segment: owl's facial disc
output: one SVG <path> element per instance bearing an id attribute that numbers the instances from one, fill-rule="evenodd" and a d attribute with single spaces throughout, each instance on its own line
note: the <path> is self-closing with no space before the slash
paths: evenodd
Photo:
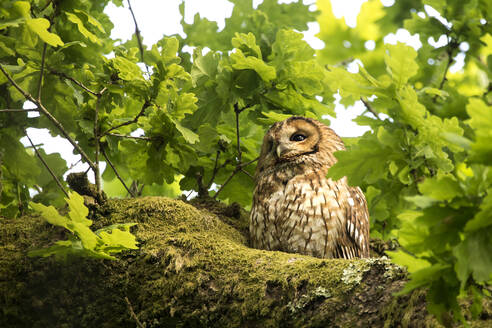
<path id="1" fill-rule="evenodd" d="M 318 129 L 309 122 L 302 120 L 295 120 L 279 132 L 276 137 L 276 143 L 273 147 L 275 152 L 276 157 L 280 160 L 289 160 L 299 156 L 316 152 L 318 146 L 320 135 Z"/>

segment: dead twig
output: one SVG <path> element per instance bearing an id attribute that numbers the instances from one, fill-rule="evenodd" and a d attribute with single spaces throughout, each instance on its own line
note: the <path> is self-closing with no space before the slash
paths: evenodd
<path id="1" fill-rule="evenodd" d="M 376 119 L 381 120 L 377 113 L 374 110 L 367 100 L 366 100 L 362 97 L 360 97 L 361 102 L 365 105 L 366 109 L 373 115 L 374 115 Z"/>
<path id="2" fill-rule="evenodd" d="M 71 81 L 77 85 L 85 91 L 92 95 L 97 97 L 98 95 L 98 93 L 94 91 L 91 90 L 82 83 L 81 82 L 66 74 L 65 73 L 56 71 L 57 70 L 50 69 L 50 73 Z"/>
<path id="3" fill-rule="evenodd" d="M 150 76 L 150 73 L 149 68 L 146 63 L 145 65 L 144 56 L 144 50 L 141 35 L 134 12 L 131 6 L 130 0 L 127 0 L 129 8 L 130 11 L 134 22 L 135 28 L 135 32 L 140 53 L 142 63 L 144 63 L 148 75 Z"/>
<path id="4" fill-rule="evenodd" d="M 222 185 L 220 187 L 213 197 L 215 200 L 218 195 L 222 192 L 223 188 L 228 184 L 237 173 L 242 172 L 246 174 L 251 178 L 254 179 L 252 175 L 244 169 L 244 167 L 256 161 L 257 159 L 250 161 L 246 163 L 242 163 L 242 153 L 240 145 L 240 139 L 239 118 L 239 114 L 246 109 L 251 107 L 254 105 L 248 105 L 240 109 L 237 102 L 234 106 L 234 110 L 236 118 L 236 125 L 237 157 L 237 161 L 235 169 Z"/>
<path id="5" fill-rule="evenodd" d="M 129 194 L 133 197 L 135 197 L 134 193 L 130 190 L 120 175 L 111 161 L 107 155 L 104 149 L 104 147 L 101 147 L 101 152 L 104 157 L 106 161 L 110 166 L 113 170 L 115 174 L 122 184 Z"/>
<path id="6" fill-rule="evenodd" d="M 37 148 L 36 147 L 27 133 L 27 131 L 24 131 L 25 134 L 27 138 L 35 152 L 37 156 L 48 171 L 58 186 L 63 192 L 66 196 L 69 199 L 69 195 L 67 191 L 66 191 L 58 178 L 41 155 Z"/>
<path id="7" fill-rule="evenodd" d="M 39 112 L 39 109 L 2 109 L 1 108 L 0 113 L 3 112 Z"/>
<path id="8" fill-rule="evenodd" d="M 108 133 L 105 135 L 111 136 L 123 138 L 132 139 L 143 140 L 147 141 L 151 141 L 154 139 L 150 137 L 140 136 L 136 136 L 126 135 L 114 133 Z"/>
<path id="9" fill-rule="evenodd" d="M 127 303 L 131 318 L 135 320 L 136 323 L 139 328 L 144 328 L 143 324 L 140 321 L 135 313 L 131 304 L 128 298 L 129 297 L 125 297 L 125 299 L 126 303 Z"/>
<path id="10" fill-rule="evenodd" d="M 131 120 L 122 123 L 110 128 L 102 133 L 101 133 L 99 137 L 101 138 L 106 135 L 112 131 L 124 126 L 129 125 L 135 123 L 137 123 L 138 119 L 144 114 L 146 108 L 150 106 L 151 105 L 150 101 L 145 101 L 139 113 Z"/>
<path id="11" fill-rule="evenodd" d="M 42 90 L 42 86 L 44 74 L 45 64 L 45 60 L 47 48 L 47 44 L 45 43 L 44 42 L 43 48 L 41 62 L 40 75 L 37 88 L 38 94 L 37 92 L 37 97 L 38 101 L 41 101 Z"/>

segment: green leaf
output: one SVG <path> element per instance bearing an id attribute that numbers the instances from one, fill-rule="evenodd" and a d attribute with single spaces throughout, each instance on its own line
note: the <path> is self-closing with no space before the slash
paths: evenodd
<path id="1" fill-rule="evenodd" d="M 236 49 L 236 52 L 231 54 L 230 57 L 232 63 L 232 67 L 237 70 L 250 69 L 255 71 L 265 82 L 269 82 L 276 78 L 276 71 L 274 67 L 268 65 L 261 59 L 251 56 L 246 56 L 240 49 Z"/>
<path id="2" fill-rule="evenodd" d="M 77 25 L 77 27 L 79 31 L 82 35 L 92 42 L 97 44 L 102 45 L 101 41 L 96 35 L 92 33 L 85 27 L 83 22 L 82 21 L 78 16 L 74 14 L 69 12 L 65 12 L 66 15 L 69 21 Z"/>
<path id="3" fill-rule="evenodd" d="M 123 57 L 116 57 L 110 60 L 116 70 L 118 71 L 118 77 L 124 80 L 129 81 L 139 80 L 140 81 L 145 81 L 142 70 L 140 69 L 138 65 Z"/>
<path id="4" fill-rule="evenodd" d="M 116 228 L 111 230 L 111 234 L 104 231 L 100 231 L 99 235 L 104 243 L 114 252 L 116 250 L 134 249 L 138 249 L 136 237 L 128 231 L 124 231 L 119 229 L 120 228 Z"/>
<path id="5" fill-rule="evenodd" d="M 266 125 L 271 125 L 277 122 L 282 121 L 292 116 L 291 114 L 283 114 L 271 111 L 267 111 L 269 112 L 261 112 L 261 114 L 266 117 L 264 118 L 261 117 L 257 119 L 262 123 Z"/>
<path id="6" fill-rule="evenodd" d="M 53 206 L 48 207 L 41 204 L 32 203 L 31 207 L 35 210 L 41 213 L 42 217 L 48 222 L 52 224 L 64 227 L 76 235 L 69 240 L 56 242 L 53 246 L 43 249 L 29 251 L 29 256 L 47 256 L 54 255 L 58 258 L 65 258 L 72 255 L 108 259 L 116 259 L 109 254 L 120 252 L 127 249 L 136 249 L 136 239 L 128 230 L 134 223 L 119 224 L 103 228 L 98 230 L 98 234 L 94 233 L 89 227 L 92 225 L 92 221 L 87 219 L 88 211 L 84 204 L 84 198 L 75 192 L 71 192 L 66 200 L 69 208 L 69 217 L 61 216 Z M 106 231 L 112 231 L 111 235 Z"/>
<path id="7" fill-rule="evenodd" d="M 485 164 L 490 164 L 492 159 L 492 106 L 488 106 L 480 99 L 474 98 L 470 98 L 467 107 L 466 105 L 466 110 L 470 118 L 468 122 L 475 134 L 475 141 L 471 144 L 472 152 L 472 159 Z"/>
<path id="8" fill-rule="evenodd" d="M 38 35 L 43 41 L 50 45 L 55 47 L 58 46 L 63 46 L 64 44 L 58 35 L 55 34 L 48 31 L 50 24 L 48 20 L 43 18 L 36 18 L 32 19 L 26 19 L 26 24 L 29 29 L 34 33 Z"/>
<path id="9" fill-rule="evenodd" d="M 417 288 L 425 286 L 440 278 L 442 274 L 442 272 L 449 268 L 449 265 L 439 264 L 435 264 L 418 270 L 410 274 L 410 281 L 405 284 L 404 288 L 400 291 L 394 294 L 394 295 L 398 296 L 407 294 L 413 290 Z"/>
<path id="10" fill-rule="evenodd" d="M 235 37 L 233 38 L 231 42 L 234 48 L 237 48 L 244 52 L 245 55 L 249 56 L 253 56 L 257 58 L 262 59 L 261 51 L 260 47 L 256 45 L 256 39 L 254 35 L 250 31 L 248 34 L 242 33 L 235 33 Z"/>
<path id="11" fill-rule="evenodd" d="M 365 134 L 356 145 L 352 146 L 350 150 L 346 151 L 338 151 L 334 153 L 336 158 L 338 159 L 337 163 L 328 170 L 328 176 L 337 181 L 346 175 L 350 185 L 362 185 L 366 183 L 373 183 L 378 180 L 386 178 L 388 171 L 387 164 L 392 154 L 391 148 L 383 145 L 379 142 L 373 134 Z"/>
<path id="12" fill-rule="evenodd" d="M 425 268 L 429 267 L 431 264 L 429 261 L 415 257 L 410 254 L 400 249 L 396 251 L 387 251 L 384 253 L 388 254 L 394 263 L 407 267 L 408 273 L 412 273 Z"/>
<path id="13" fill-rule="evenodd" d="M 417 52 L 413 48 L 402 43 L 398 43 L 395 45 L 387 45 L 386 48 L 385 61 L 388 73 L 391 75 L 394 81 L 398 88 L 399 88 L 406 84 L 410 78 L 414 76 L 417 72 L 419 67 L 415 60 L 417 56 Z"/>
<path id="14" fill-rule="evenodd" d="M 488 227 L 492 224 L 492 188 L 487 190 L 487 195 L 482 201 L 480 206 L 480 210 L 471 220 L 466 223 L 465 230 L 467 232 L 471 232 L 483 229 L 483 228 Z"/>
<path id="15" fill-rule="evenodd" d="M 418 189 L 423 195 L 439 201 L 443 201 L 445 200 L 450 201 L 456 197 L 462 194 L 463 192 L 455 178 L 451 174 L 447 174 L 431 178 L 428 178 L 418 185 Z"/>
<path id="16" fill-rule="evenodd" d="M 69 220 L 65 217 L 60 215 L 56 209 L 52 206 L 44 206 L 46 205 L 31 202 L 30 205 L 34 210 L 40 213 L 45 220 L 49 223 L 54 225 L 63 227 L 73 232 L 73 230 L 68 226 Z"/>
<path id="17" fill-rule="evenodd" d="M 176 122 L 176 128 L 182 135 L 188 143 L 193 144 L 194 144 L 200 140 L 199 136 L 188 128 L 184 127 L 178 122 Z"/>
<path id="18" fill-rule="evenodd" d="M 74 9 L 74 12 L 79 13 L 80 13 L 86 16 L 89 23 L 94 26 L 100 31 L 103 33 L 105 33 L 104 27 L 103 27 L 99 21 L 85 11 L 77 9 Z"/>
<path id="19" fill-rule="evenodd" d="M 457 273 L 463 287 L 467 281 L 469 275 L 471 274 L 477 282 L 488 282 L 492 277 L 492 258 L 490 255 L 490 251 L 492 248 L 492 230 L 488 229 L 474 232 L 466 236 L 466 237 L 460 244 L 453 248 L 453 254 L 457 260 L 455 266 L 456 273 Z"/>
<path id="20" fill-rule="evenodd" d="M 86 218 L 89 212 L 87 207 L 84 204 L 84 198 L 76 192 L 69 192 L 69 198 L 65 198 L 66 201 L 69 207 L 69 216 L 72 222 L 76 222 L 88 227 L 88 226 L 92 225 L 92 221 L 87 219 Z"/>

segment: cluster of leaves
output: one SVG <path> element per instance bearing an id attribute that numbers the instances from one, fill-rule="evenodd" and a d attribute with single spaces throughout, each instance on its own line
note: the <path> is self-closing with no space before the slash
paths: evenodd
<path id="1" fill-rule="evenodd" d="M 37 190 L 36 202 L 63 206 L 63 193 L 58 190 L 67 186 L 61 177 L 69 169 L 59 154 L 45 154 L 41 146 L 24 147 L 20 141 L 28 127 L 47 128 L 52 135 L 66 138 L 95 175 L 96 186 L 114 196 L 157 194 L 176 196 L 186 189 L 249 207 L 253 188 L 252 174 L 265 129 L 274 122 L 296 114 L 322 119 L 334 114 L 334 94 L 338 91 L 345 106 L 362 100 L 368 111 L 354 120 L 372 130 L 350 144 L 349 151 L 337 153 L 339 161 L 328 173 L 336 179 L 346 175 L 351 183 L 363 187 L 371 209 L 371 236 L 384 239 L 397 238 L 403 249 L 391 254 L 395 261 L 408 266 L 413 278 L 406 288 L 429 287 L 430 310 L 439 316 L 449 309 L 461 320 L 456 297 L 470 293 L 476 297 L 485 294 L 492 270 L 492 260 L 487 251 L 492 246 L 491 193 L 492 125 L 491 98 L 492 32 L 492 11 L 487 1 L 401 0 L 386 8 L 378 0 L 364 2 L 355 29 L 334 17 L 329 1 L 318 1 L 318 12 L 299 1 L 286 4 L 265 0 L 255 10 L 252 1 L 234 0 L 234 11 L 220 32 L 216 23 L 196 15 L 192 24 L 181 21 L 186 36 L 165 37 L 149 47 L 144 46 L 138 32 L 126 43 L 108 37 L 113 25 L 103 11 L 109 0 L 86 1 L 6 0 L 0 6 L 0 215 L 14 217 L 26 209 L 32 190 Z M 419 35 L 423 46 L 417 51 L 403 44 L 385 45 L 384 37 L 402 28 Z M 317 19 L 321 28 L 318 36 L 326 45 L 316 53 L 304 40 L 301 32 Z M 462 72 L 451 74 L 449 70 L 458 55 L 465 58 Z M 22 107 L 26 99 L 34 103 L 40 116 L 30 116 Z M 349 73 L 345 67 L 357 59 L 360 64 L 357 73 Z M 438 48 L 430 45 L 444 34 L 448 43 Z M 426 14 L 431 6 L 441 14 L 440 19 Z M 108 164 L 102 174 L 98 171 L 101 160 Z M 48 163 L 43 167 L 35 155 Z M 183 17 L 185 2 L 180 7 Z M 182 50 L 192 48 L 193 54 Z"/>
<path id="2" fill-rule="evenodd" d="M 65 199 L 68 206 L 68 217 L 60 215 L 56 209 L 52 206 L 48 206 L 38 203 L 31 203 L 30 206 L 36 211 L 49 223 L 53 225 L 62 227 L 68 230 L 72 233 L 68 240 L 58 241 L 52 246 L 42 249 L 30 251 L 28 256 L 40 256 L 45 257 L 53 255 L 61 259 L 65 259 L 70 256 L 78 256 L 107 259 L 117 259 L 111 255 L 125 250 L 138 249 L 135 236 L 129 232 L 131 226 L 136 225 L 133 223 L 117 224 L 102 228 L 94 232 L 89 228 L 92 224 L 92 221 L 86 218 L 89 212 L 88 208 L 84 204 L 84 198 L 75 192 L 71 192 L 68 198 Z"/>
<path id="3" fill-rule="evenodd" d="M 361 26 L 344 33 L 359 45 L 373 39 L 376 48 L 359 57 L 362 63 L 357 74 L 338 67 L 331 67 L 327 82 L 339 91 L 343 102 L 349 105 L 360 98 L 371 115 L 357 117 L 357 123 L 371 127 L 371 131 L 365 134 L 345 152 L 337 153 L 338 162 L 328 173 L 335 179 L 347 176 L 351 184 L 363 186 L 370 205 L 372 237 L 397 238 L 402 247 L 398 251 L 389 252 L 394 261 L 407 266 L 412 275 L 402 294 L 423 286 L 428 287 L 429 310 L 440 318 L 451 309 L 455 319 L 464 320 L 457 301 L 459 296 L 469 295 L 476 300 L 472 309 L 475 314 L 479 313 L 482 295 L 490 296 L 487 286 L 492 282 L 492 217 L 491 213 L 492 203 L 492 100 L 491 96 L 492 30 L 490 26 L 492 11 L 484 2 L 422 1 L 440 12 L 444 19 L 439 20 L 422 12 L 407 16 L 402 25 L 412 33 L 419 33 L 423 45 L 418 52 L 405 44 L 383 45 L 377 26 Z M 389 19 L 379 2 L 373 1 L 363 6 L 360 18 L 375 10 L 377 20 Z M 327 20 L 340 27 L 330 10 L 326 10 L 319 19 L 322 27 L 320 36 L 327 42 L 337 28 L 324 32 L 322 21 Z M 322 59 L 329 63 L 342 60 L 350 52 L 350 48 L 333 54 L 326 48 L 320 52 Z M 459 51 L 466 52 L 463 71 L 453 74 L 448 71 Z M 448 43 L 437 49 L 429 45 L 428 38 L 437 39 L 444 34 Z M 361 50 L 354 49 L 355 56 Z"/>

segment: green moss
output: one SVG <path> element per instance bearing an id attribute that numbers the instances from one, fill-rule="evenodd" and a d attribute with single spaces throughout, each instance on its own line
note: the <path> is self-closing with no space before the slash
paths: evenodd
<path id="1" fill-rule="evenodd" d="M 1 326 L 61 326 L 136 327 L 125 297 L 140 320 L 146 327 L 205 326 L 232 327 L 236 326 L 289 327 L 305 327 L 327 326 L 350 327 L 359 325 L 391 327 L 403 320 L 413 323 L 427 320 L 424 299 L 418 298 L 409 303 L 406 298 L 396 299 L 391 295 L 402 287 L 404 275 L 400 268 L 383 259 L 358 260 L 318 259 L 302 255 L 258 250 L 247 247 L 247 237 L 236 228 L 243 226 L 244 216 L 239 215 L 237 225 L 231 226 L 230 220 L 204 209 L 199 210 L 181 201 L 157 197 L 148 197 L 128 200 L 108 200 L 103 207 L 93 214 L 95 229 L 113 223 L 138 222 L 133 231 L 140 243 L 140 249 L 122 254 L 119 261 L 72 259 L 70 264 L 56 262 L 52 259 L 30 259 L 25 256 L 28 249 L 52 243 L 54 239 L 66 237 L 37 218 L 26 217 L 6 222 L 0 226 L 0 288 Z"/>

